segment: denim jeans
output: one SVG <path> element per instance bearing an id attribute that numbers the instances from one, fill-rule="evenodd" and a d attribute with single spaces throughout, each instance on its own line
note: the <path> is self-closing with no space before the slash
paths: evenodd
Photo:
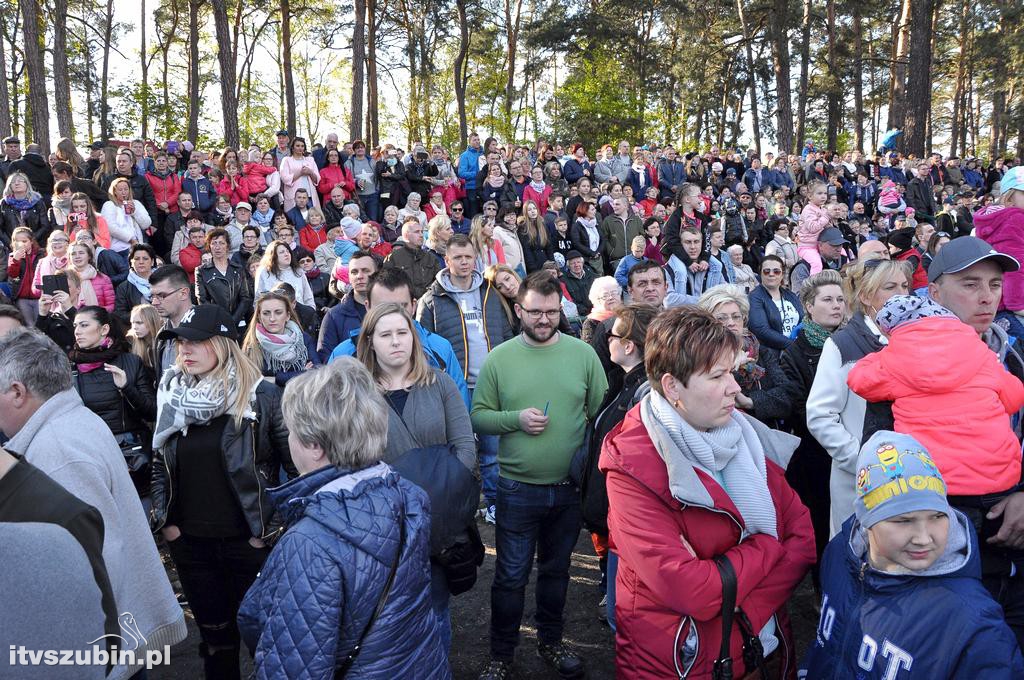
<path id="1" fill-rule="evenodd" d="M 496 504 L 497 487 L 499 475 L 498 456 L 498 451 L 500 436 L 496 435 L 486 435 L 480 434 L 478 438 L 479 461 L 482 490 L 487 506 Z"/>
<path id="2" fill-rule="evenodd" d="M 581 513 L 578 491 L 574 485 L 535 485 L 500 477 L 497 484 L 496 515 L 496 565 L 491 594 L 491 623 L 490 638 L 492 658 L 512 662 L 519 637 L 519 631 L 524 609 L 525 591 L 536 551 L 538 565 L 536 587 L 536 621 L 539 641 L 547 645 L 561 642 L 563 630 L 563 613 L 568 585 L 571 556 L 581 530 Z"/>
<path id="3" fill-rule="evenodd" d="M 358 196 L 368 220 L 379 222 L 382 220 L 382 215 L 379 198 L 377 193 Z"/>
<path id="4" fill-rule="evenodd" d="M 465 197 L 462 201 L 464 208 L 464 214 L 467 219 L 470 219 L 480 212 L 480 209 L 478 203 L 478 190 L 475 188 L 471 189 L 467 188 Z"/>
<path id="5" fill-rule="evenodd" d="M 613 633 L 616 631 L 615 616 L 616 588 L 616 582 L 617 568 L 619 559 L 617 555 L 614 551 L 609 550 L 607 566 L 606 611 L 606 620 Z"/>

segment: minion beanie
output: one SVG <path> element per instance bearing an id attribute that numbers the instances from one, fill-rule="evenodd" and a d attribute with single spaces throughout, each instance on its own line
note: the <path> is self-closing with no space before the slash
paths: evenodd
<path id="1" fill-rule="evenodd" d="M 889 518 L 914 511 L 929 510 L 950 514 L 951 510 L 946 497 L 946 487 L 942 477 L 927 451 L 911 436 L 888 431 L 878 431 L 862 446 L 857 462 L 855 514 L 860 524 L 866 528 Z"/>

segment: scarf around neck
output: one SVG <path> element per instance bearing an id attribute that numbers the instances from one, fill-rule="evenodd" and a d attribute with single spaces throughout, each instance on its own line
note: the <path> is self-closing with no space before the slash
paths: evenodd
<path id="1" fill-rule="evenodd" d="M 111 348 L 114 343 L 108 336 L 98 346 L 86 349 L 78 348 L 77 343 L 69 353 L 69 357 L 72 363 L 76 364 L 79 373 L 87 373 L 100 368 L 109 363 L 123 352 Z"/>
<path id="2" fill-rule="evenodd" d="M 309 359 L 305 345 L 302 331 L 294 321 L 289 321 L 281 334 L 270 333 L 260 322 L 256 326 L 256 337 L 264 354 L 264 362 L 274 373 L 304 369 Z"/>
<path id="3" fill-rule="evenodd" d="M 31 209 L 40 201 L 39 197 L 33 197 L 30 195 L 22 199 L 18 199 L 12 195 L 4 198 L 4 201 L 9 205 L 15 209 L 23 212 Z"/>
<path id="4" fill-rule="evenodd" d="M 758 382 L 766 375 L 766 370 L 758 364 L 760 352 L 760 343 L 754 335 L 748 333 L 743 336 L 741 352 L 745 356 L 746 360 L 739 364 L 735 370 L 736 378 L 742 389 L 746 391 L 758 388 Z"/>
<path id="5" fill-rule="evenodd" d="M 220 380 L 209 377 L 199 378 L 185 374 L 179 366 L 173 365 L 166 370 L 157 388 L 157 416 L 154 429 L 153 448 L 160 448 L 176 433 L 186 434 L 189 426 L 193 424 L 204 424 L 217 417 L 226 413 L 234 415 L 233 408 L 237 394 L 236 370 L 233 364 L 229 367 L 226 379 Z M 255 386 L 249 400 L 251 404 L 255 391 Z"/>
<path id="6" fill-rule="evenodd" d="M 79 304 L 76 306 L 94 305 L 98 305 L 98 298 L 93 285 L 93 281 L 99 273 L 93 265 L 87 265 L 83 270 L 76 270 L 80 279 L 80 289 Z"/>
<path id="7" fill-rule="evenodd" d="M 805 337 L 810 345 L 815 348 L 820 349 L 823 347 L 825 341 L 832 335 L 832 331 L 826 329 L 808 318 L 803 321 L 802 329 Z"/>
<path id="8" fill-rule="evenodd" d="M 148 280 L 143 278 L 137 274 L 134 270 L 130 270 L 127 279 L 141 294 L 145 302 L 149 302 L 151 298 L 150 284 Z"/>
<path id="9" fill-rule="evenodd" d="M 704 432 L 695 429 L 683 420 L 667 400 L 653 390 L 645 399 L 651 415 L 671 439 L 673 447 L 657 447 L 658 452 L 665 461 L 672 495 L 681 502 L 693 501 L 686 498 L 684 477 L 688 468 L 697 468 L 717 481 L 737 508 L 745 525 L 744 535 L 762 533 L 778 538 L 776 512 L 768 486 L 765 453 L 757 434 L 741 413 L 734 412 L 726 425 Z"/>
<path id="10" fill-rule="evenodd" d="M 544 182 L 533 182 L 532 179 L 529 185 L 536 193 L 542 194 L 545 190 L 548 185 Z"/>

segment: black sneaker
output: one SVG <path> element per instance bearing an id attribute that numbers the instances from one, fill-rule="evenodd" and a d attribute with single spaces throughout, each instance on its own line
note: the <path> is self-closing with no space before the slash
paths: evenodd
<path id="1" fill-rule="evenodd" d="M 478 676 L 478 680 L 509 680 L 513 677 L 512 670 L 512 664 L 508 662 L 492 659 L 486 669 Z"/>
<path id="2" fill-rule="evenodd" d="M 550 645 L 538 643 L 537 655 L 550 666 L 556 670 L 561 678 L 568 679 L 582 678 L 585 674 L 585 668 L 581 657 L 561 643 Z"/>

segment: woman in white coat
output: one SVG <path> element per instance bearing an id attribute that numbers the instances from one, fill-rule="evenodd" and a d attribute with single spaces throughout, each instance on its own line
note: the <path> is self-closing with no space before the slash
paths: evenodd
<path id="1" fill-rule="evenodd" d="M 830 535 L 835 536 L 840 530 L 844 521 L 853 513 L 856 494 L 856 462 L 864 437 L 866 419 L 874 418 L 875 410 L 847 387 L 847 376 L 858 359 L 883 348 L 888 341 L 875 324 L 874 316 L 890 297 L 909 294 L 912 273 L 908 263 L 879 259 L 857 261 L 847 269 L 843 285 L 845 297 L 853 314 L 847 325 L 825 341 L 814 380 L 806 401 L 807 426 L 810 433 L 832 458 L 830 481 L 831 506 L 830 519 Z"/>
<path id="2" fill-rule="evenodd" d="M 152 223 L 152 219 L 143 204 L 134 198 L 128 178 L 119 177 L 111 182 L 109 189 L 109 200 L 102 206 L 101 213 L 107 224 L 111 239 L 110 249 L 123 257 L 127 262 L 127 253 L 133 244 L 146 242 L 144 235 Z"/>
<path id="3" fill-rule="evenodd" d="M 290 147 L 291 154 L 281 160 L 278 170 L 284 199 L 284 212 L 290 210 L 295 204 L 294 197 L 297 190 L 305 187 L 310 198 L 310 204 L 315 207 L 320 208 L 317 186 L 320 180 L 319 170 L 313 157 L 306 154 L 306 142 L 302 137 L 297 137 L 292 140 Z"/>

